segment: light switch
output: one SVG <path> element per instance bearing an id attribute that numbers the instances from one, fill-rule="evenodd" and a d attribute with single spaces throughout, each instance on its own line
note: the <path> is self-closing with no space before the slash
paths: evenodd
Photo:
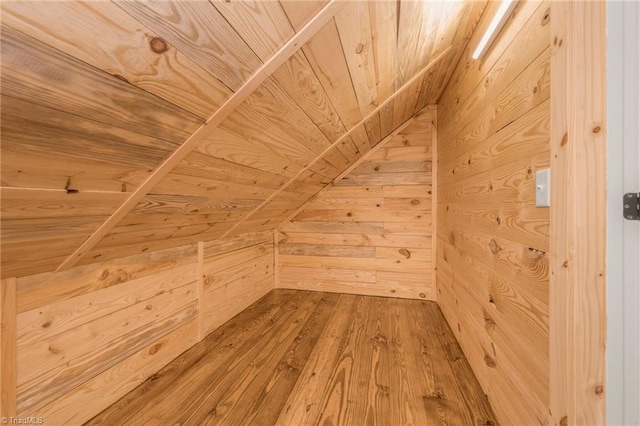
<path id="1" fill-rule="evenodd" d="M 550 207 L 550 169 L 544 169 L 536 172 L 536 207 Z"/>

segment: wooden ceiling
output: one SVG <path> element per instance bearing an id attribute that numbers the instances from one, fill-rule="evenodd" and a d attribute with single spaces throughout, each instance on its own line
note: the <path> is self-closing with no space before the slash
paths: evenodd
<path id="1" fill-rule="evenodd" d="M 270 230 L 426 105 L 438 101 L 486 3 L 467 1 L 118 1 L 108 2 L 60 1 L 2 1 L 1 85 L 2 130 L 2 277 L 22 276 L 250 231 Z"/>

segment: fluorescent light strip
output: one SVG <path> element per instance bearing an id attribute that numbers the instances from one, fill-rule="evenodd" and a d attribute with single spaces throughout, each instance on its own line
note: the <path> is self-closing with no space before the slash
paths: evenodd
<path id="1" fill-rule="evenodd" d="M 497 12 L 486 31 L 473 54 L 472 58 L 476 60 L 480 58 L 485 50 L 493 41 L 498 32 L 500 31 L 506 21 L 507 18 L 515 6 L 517 0 L 503 0 Z"/>

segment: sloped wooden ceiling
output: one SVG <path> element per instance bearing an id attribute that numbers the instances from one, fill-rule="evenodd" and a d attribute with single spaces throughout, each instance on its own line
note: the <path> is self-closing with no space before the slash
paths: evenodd
<path id="1" fill-rule="evenodd" d="M 486 3 L 463 1 L 115 1 L 109 2 L 2 1 L 2 277 L 21 276 L 250 231 L 273 228 L 425 105 L 437 102 Z"/>

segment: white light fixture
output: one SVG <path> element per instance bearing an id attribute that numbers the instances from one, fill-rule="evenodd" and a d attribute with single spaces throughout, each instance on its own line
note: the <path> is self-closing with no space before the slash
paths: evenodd
<path id="1" fill-rule="evenodd" d="M 497 12 L 486 31 L 473 54 L 472 58 L 476 60 L 480 58 L 487 47 L 491 45 L 497 35 L 502 28 L 511 13 L 516 6 L 517 0 L 503 0 Z"/>

